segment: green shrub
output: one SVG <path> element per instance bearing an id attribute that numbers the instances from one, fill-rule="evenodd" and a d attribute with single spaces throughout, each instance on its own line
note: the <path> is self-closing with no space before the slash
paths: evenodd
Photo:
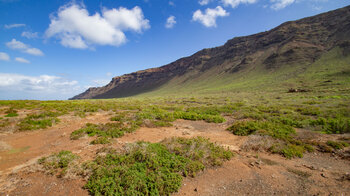
<path id="1" fill-rule="evenodd" d="M 117 123 L 96 124 L 87 123 L 84 128 L 82 128 L 72 132 L 70 136 L 71 139 L 74 140 L 78 139 L 86 135 L 90 137 L 96 136 L 100 137 L 113 138 L 118 138 L 122 136 L 126 133 L 129 133 L 135 131 L 138 127 L 138 125 L 136 124 L 131 123 L 127 124 L 119 122 Z M 103 140 L 102 138 L 101 141 Z"/>
<path id="2" fill-rule="evenodd" d="M 311 120 L 309 124 L 312 126 L 320 126 L 322 130 L 323 131 L 330 134 L 339 134 L 350 133 L 350 118 L 346 118 L 342 117 L 326 119 L 321 117 L 316 120 Z"/>
<path id="3" fill-rule="evenodd" d="M 259 129 L 259 134 L 264 135 L 269 135 L 275 138 L 282 139 L 287 139 L 291 136 L 290 135 L 295 133 L 295 131 L 291 126 L 285 125 L 279 123 L 267 121 L 238 121 L 228 128 L 229 131 L 236 135 L 246 136 L 254 133 L 258 131 Z"/>
<path id="4" fill-rule="evenodd" d="M 283 148 L 281 152 L 283 156 L 287 157 L 285 158 L 290 158 L 297 157 L 302 158 L 303 156 L 304 151 L 305 151 L 303 147 L 301 146 L 299 146 L 291 144 L 292 145 L 288 145 L 284 148 Z"/>
<path id="5" fill-rule="evenodd" d="M 43 167 L 48 173 L 53 174 L 57 173 L 58 171 L 60 176 L 64 175 L 67 169 L 73 161 L 77 160 L 80 157 L 76 155 L 69 151 L 61 151 L 58 153 L 56 153 L 49 156 L 48 157 L 44 157 L 38 160 L 38 163 L 43 166 Z"/>
<path id="6" fill-rule="evenodd" d="M 222 147 L 210 142 L 209 140 L 202 137 L 198 137 L 189 139 L 176 137 L 174 138 L 167 139 L 161 142 L 164 144 L 170 152 L 180 155 L 184 156 L 189 159 L 203 163 L 207 166 L 216 166 L 221 165 L 224 160 L 229 160 L 233 155 L 232 151 L 226 150 Z"/>
<path id="7" fill-rule="evenodd" d="M 246 136 L 254 133 L 261 128 L 257 122 L 258 121 L 237 121 L 232 125 L 231 125 L 227 130 L 231 131 L 233 134 L 241 136 Z"/>
<path id="8" fill-rule="evenodd" d="M 175 192 L 180 188 L 182 180 L 182 176 L 195 176 L 197 173 L 205 168 L 206 164 L 213 165 L 216 161 L 212 162 L 215 158 L 228 160 L 232 155 L 231 151 L 224 153 L 222 148 L 217 146 L 202 138 L 188 139 L 180 139 L 172 138 L 159 143 L 140 142 L 128 145 L 124 154 L 118 154 L 110 150 L 106 156 L 100 156 L 87 166 L 92 170 L 92 174 L 89 178 L 86 187 L 92 195 L 169 195 Z M 183 154 L 170 151 L 171 147 L 180 148 Z M 207 152 L 211 152 L 210 154 L 202 153 L 202 157 L 198 155 L 198 152 L 193 153 L 200 150 Z M 216 155 L 208 156 L 206 156 L 212 154 Z M 189 148 L 194 147 L 195 149 Z"/>
<path id="9" fill-rule="evenodd" d="M 319 108 L 317 107 L 309 107 L 311 106 L 307 107 L 297 108 L 296 111 L 300 113 L 300 114 L 312 116 L 316 116 L 320 114 L 321 113 Z"/>
<path id="10" fill-rule="evenodd" d="M 91 144 L 95 145 L 98 144 L 106 144 L 111 143 L 111 142 L 110 138 L 106 137 L 99 137 L 97 138 L 90 143 Z"/>
<path id="11" fill-rule="evenodd" d="M 6 117 L 14 117 L 18 116 L 17 110 L 14 109 L 14 108 L 10 108 L 6 110 L 5 113 L 6 114 L 8 114 L 4 116 Z"/>
<path id="12" fill-rule="evenodd" d="M 4 116 L 7 117 L 15 117 L 19 115 L 16 113 L 10 113 Z"/>
<path id="13" fill-rule="evenodd" d="M 19 126 L 19 130 L 22 131 L 29 130 L 44 129 L 48 127 L 51 127 L 54 123 L 58 123 L 59 121 L 59 119 L 55 117 L 59 115 L 57 113 L 49 112 L 45 112 L 40 114 L 35 114 L 29 115 L 25 118 L 18 124 Z"/>
<path id="14" fill-rule="evenodd" d="M 275 153 L 280 154 L 289 159 L 296 157 L 302 158 L 305 151 L 304 147 L 302 146 L 297 145 L 293 144 L 275 144 L 268 150 L 271 151 L 273 153 Z"/>
<path id="15" fill-rule="evenodd" d="M 97 195 L 168 195 L 176 191 L 180 188 L 182 180 L 181 173 L 185 173 L 186 165 L 189 164 L 190 160 L 168 152 L 164 146 L 160 144 L 153 144 L 140 142 L 132 146 L 129 146 L 130 150 L 123 155 L 115 154 L 109 154 L 104 157 L 99 157 L 95 160 L 95 164 L 99 166 L 94 170 L 85 187 L 89 190 L 90 194 Z"/>
<path id="16" fill-rule="evenodd" d="M 337 150 L 343 149 L 344 147 L 348 147 L 349 145 L 349 143 L 341 141 L 337 142 L 338 141 L 327 141 L 327 142 L 326 144 L 331 147 Z"/>

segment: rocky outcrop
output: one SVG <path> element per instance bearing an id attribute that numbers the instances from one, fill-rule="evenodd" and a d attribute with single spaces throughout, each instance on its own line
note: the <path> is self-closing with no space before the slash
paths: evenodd
<path id="1" fill-rule="evenodd" d="M 90 88 L 86 91 L 72 98 L 73 99 L 86 99 L 115 98 L 131 96 L 156 90 L 176 77 L 181 77 L 191 72 L 195 73 L 192 77 L 198 77 L 202 74 L 211 69 L 216 69 L 217 73 L 225 72 L 233 74 L 245 69 L 259 61 L 261 68 L 269 70 L 275 70 L 281 67 L 296 64 L 310 64 L 319 58 L 325 52 L 336 46 L 341 46 L 348 47 L 350 38 L 350 5 L 344 8 L 295 21 L 287 22 L 271 30 L 249 36 L 237 37 L 228 41 L 222 46 L 214 48 L 202 50 L 188 57 L 183 58 L 162 67 L 154 68 L 114 77 L 108 85 L 102 87 Z M 344 50 L 345 52 L 350 50 Z"/>

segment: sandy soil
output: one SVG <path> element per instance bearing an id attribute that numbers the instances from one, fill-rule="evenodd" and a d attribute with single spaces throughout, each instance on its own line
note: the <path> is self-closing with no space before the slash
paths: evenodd
<path id="1" fill-rule="evenodd" d="M 229 118 L 229 123 L 212 124 L 201 121 L 176 120 L 173 127 L 159 128 L 141 128 L 134 132 L 117 139 L 112 146 L 120 146 L 124 144 L 142 140 L 152 142 L 158 142 L 166 138 L 177 136 L 188 137 L 203 136 L 236 152 L 236 156 L 231 160 L 225 163 L 220 167 L 207 169 L 194 178 L 185 178 L 179 192 L 173 195 L 350 195 L 350 182 L 349 178 L 350 168 L 350 161 L 334 157 L 330 154 L 320 153 L 314 153 L 306 154 L 303 158 L 288 160 L 280 156 L 263 153 L 251 153 L 240 151 L 240 146 L 247 138 L 236 136 L 225 130 L 230 122 Z M 63 150 L 70 150 L 78 154 L 85 160 L 92 159 L 95 155 L 97 149 L 103 145 L 88 145 L 93 138 L 84 138 L 73 141 L 69 139 L 70 133 L 84 126 L 86 122 L 97 123 L 103 123 L 108 122 L 110 117 L 109 113 L 98 113 L 82 119 L 78 117 L 66 116 L 61 117 L 61 122 L 57 125 L 48 129 L 28 132 L 2 134 L 0 141 L 0 195 L 88 195 L 87 191 L 82 188 L 85 183 L 84 179 L 64 179 L 38 172 L 29 171 L 28 166 L 33 166 L 38 158 Z"/>

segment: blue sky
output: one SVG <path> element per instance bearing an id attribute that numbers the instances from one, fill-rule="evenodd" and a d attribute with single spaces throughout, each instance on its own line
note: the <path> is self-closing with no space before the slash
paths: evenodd
<path id="1" fill-rule="evenodd" d="M 169 0 L 86 0 L 82 1 L 46 0 L 0 0 L 0 99 L 66 99 L 83 91 L 92 86 L 102 86 L 108 83 L 112 77 L 140 70 L 167 64 L 182 57 L 190 55 L 204 48 L 220 46 L 233 37 L 253 34 L 271 29 L 286 21 L 294 20 L 350 5 L 348 0 Z"/>

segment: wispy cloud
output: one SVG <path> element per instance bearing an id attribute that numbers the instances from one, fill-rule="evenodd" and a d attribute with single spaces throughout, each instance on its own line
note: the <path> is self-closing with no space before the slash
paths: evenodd
<path id="1" fill-rule="evenodd" d="M 205 5 L 209 4 L 212 0 L 200 0 L 197 2 L 201 5 Z"/>
<path id="2" fill-rule="evenodd" d="M 95 13 L 94 15 L 90 15 L 87 9 L 82 5 L 73 3 L 62 7 L 58 11 L 57 16 L 52 16 L 50 25 L 46 32 L 46 37 L 54 37 L 58 38 L 63 46 L 73 48 L 84 49 L 88 48 L 92 45 L 104 45 L 119 46 L 127 41 L 124 31 L 132 31 L 140 33 L 144 30 L 150 28 L 149 20 L 145 19 L 141 8 L 137 6 L 131 9 L 121 7 L 117 9 L 111 9 L 103 8 L 101 13 Z"/>
<path id="3" fill-rule="evenodd" d="M 167 28 L 173 28 L 176 23 L 177 23 L 176 20 L 175 16 L 169 16 L 167 19 L 165 26 Z"/>
<path id="4" fill-rule="evenodd" d="M 5 24 L 4 27 L 5 29 L 9 29 L 14 28 L 23 27 L 27 25 L 23 24 Z"/>
<path id="5" fill-rule="evenodd" d="M 275 10 L 279 10 L 284 8 L 294 3 L 296 1 L 294 0 L 271 0 L 269 1 L 273 4 L 270 7 Z"/>
<path id="6" fill-rule="evenodd" d="M 37 56 L 43 56 L 44 54 L 41 50 L 37 48 L 33 48 L 28 45 L 23 43 L 24 42 L 17 41 L 16 39 L 12 39 L 11 41 L 6 43 L 7 47 L 14 50 L 18 50 L 25 53 Z"/>
<path id="7" fill-rule="evenodd" d="M 203 24 L 204 26 L 209 27 L 215 27 L 217 26 L 216 21 L 217 17 L 224 17 L 229 16 L 229 13 L 220 6 L 217 6 L 217 7 L 213 9 L 209 8 L 206 9 L 204 13 L 200 10 L 195 11 L 192 18 L 193 21 L 197 21 Z"/>
<path id="8" fill-rule="evenodd" d="M 30 62 L 30 61 L 21 57 L 17 57 L 16 56 L 15 61 L 22 63 L 26 63 L 29 64 Z"/>
<path id="9" fill-rule="evenodd" d="M 28 38 L 29 39 L 38 38 L 39 36 L 38 37 L 38 32 L 33 32 L 25 31 L 23 32 L 22 32 L 21 36 L 24 37 Z"/>
<path id="10" fill-rule="evenodd" d="M 9 55 L 7 53 L 1 52 L 0 53 L 0 60 L 5 61 L 9 61 L 10 59 Z"/>
<path id="11" fill-rule="evenodd" d="M 232 6 L 230 7 L 235 8 L 241 4 L 253 4 L 257 2 L 259 0 L 221 0 L 221 1 L 224 5 L 225 6 Z"/>

